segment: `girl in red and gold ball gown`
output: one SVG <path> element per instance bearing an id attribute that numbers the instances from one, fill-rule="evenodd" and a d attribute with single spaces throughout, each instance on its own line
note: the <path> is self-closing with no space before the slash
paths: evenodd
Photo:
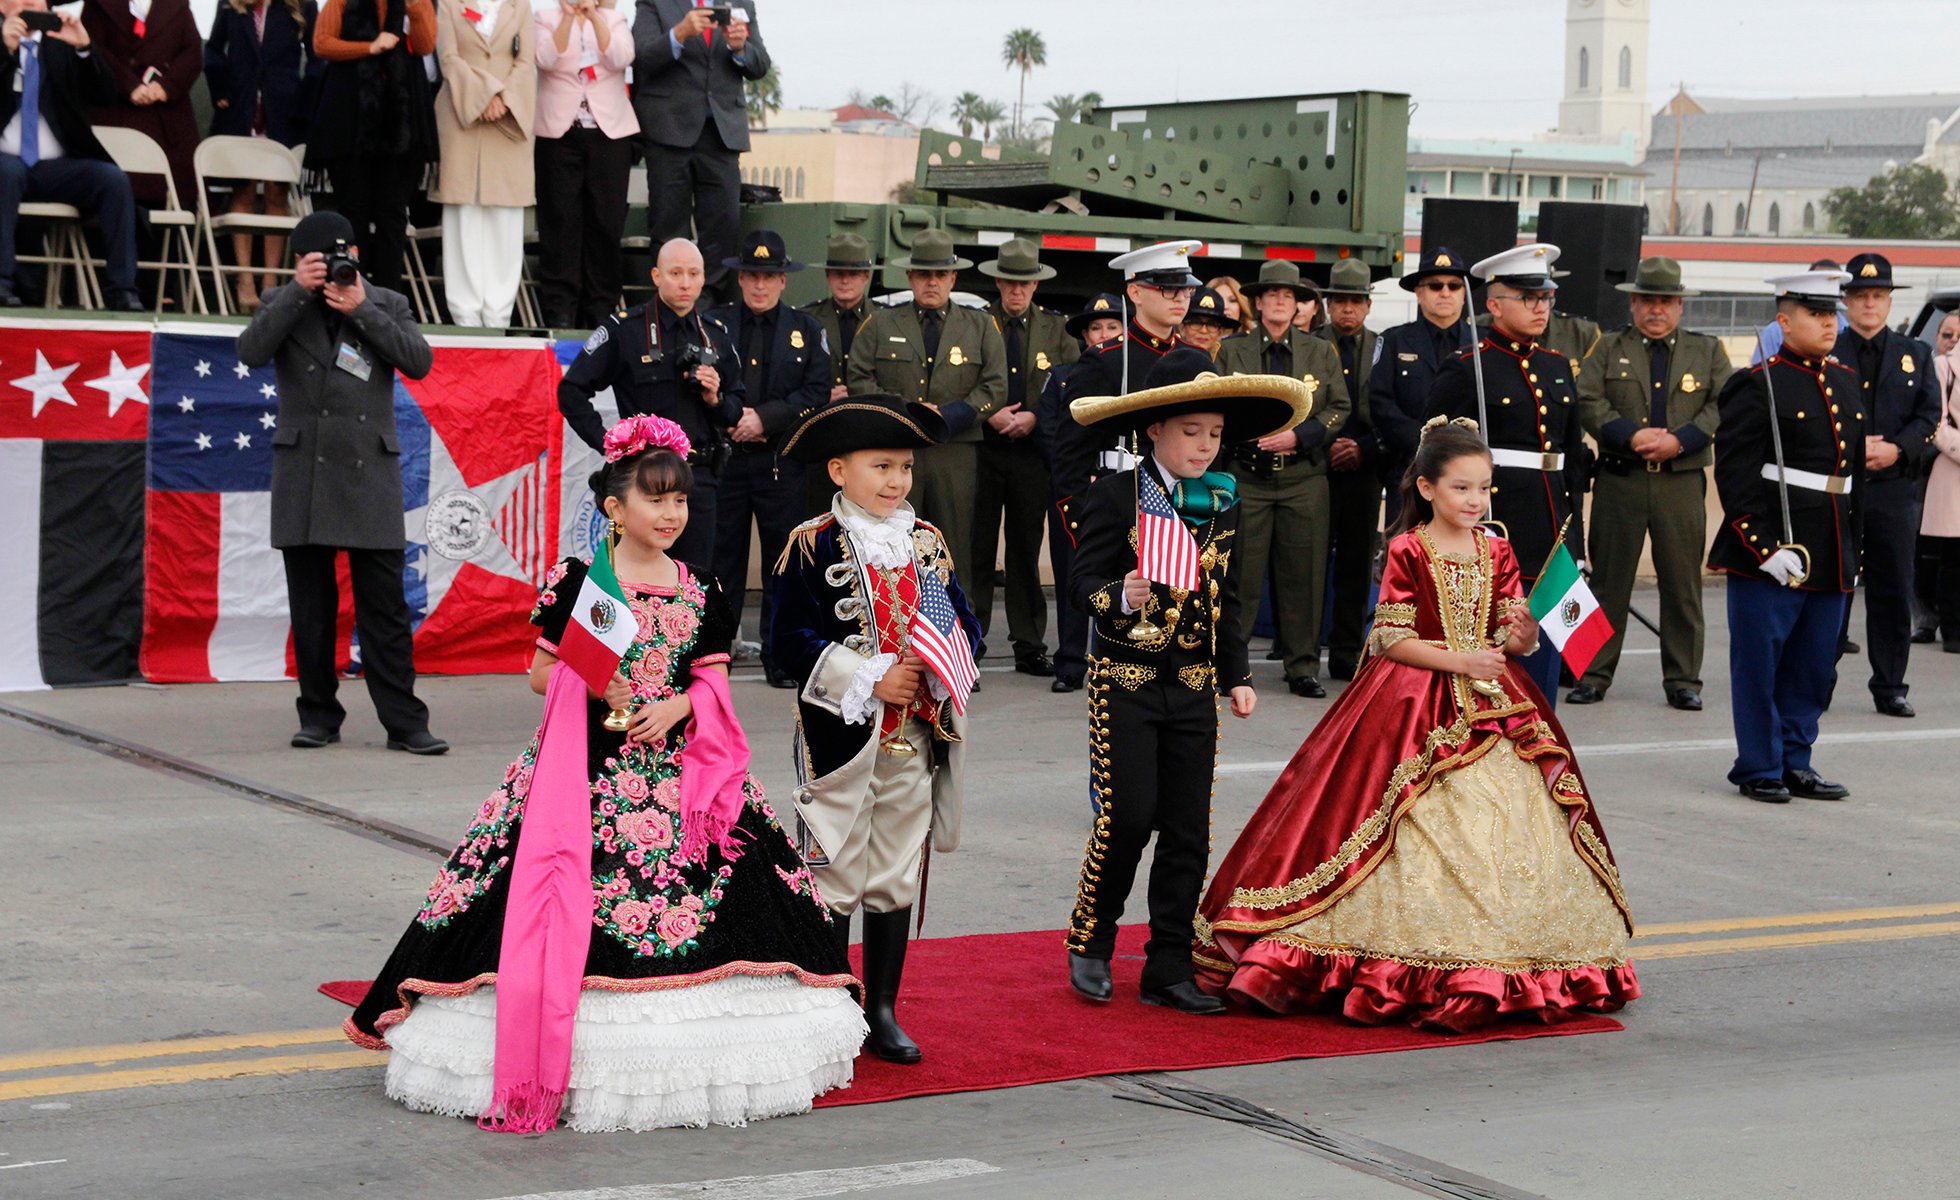
<path id="1" fill-rule="evenodd" d="M 1200 987 L 1279 1014 L 1331 1009 L 1366 1024 L 1408 1023 L 1461 1032 L 1510 1016 L 1550 1021 L 1575 1011 L 1612 1011 L 1640 994 L 1628 951 L 1632 923 L 1614 861 L 1565 732 L 1516 660 L 1534 649 L 1539 631 L 1522 597 L 1518 564 L 1508 542 L 1486 531 L 1492 460 L 1473 429 L 1450 423 L 1427 430 L 1404 488 L 1405 531 L 1391 539 L 1366 663 L 1280 776 L 1222 863 L 1200 908 L 1194 951 Z"/>

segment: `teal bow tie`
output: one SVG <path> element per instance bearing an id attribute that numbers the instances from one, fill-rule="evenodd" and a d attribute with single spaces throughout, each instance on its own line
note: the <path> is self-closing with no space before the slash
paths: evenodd
<path id="1" fill-rule="evenodd" d="M 1180 479 L 1171 491 L 1172 507 L 1186 523 L 1193 526 L 1201 526 L 1236 503 L 1237 498 L 1235 478 L 1228 474 L 1209 470 L 1197 479 Z"/>

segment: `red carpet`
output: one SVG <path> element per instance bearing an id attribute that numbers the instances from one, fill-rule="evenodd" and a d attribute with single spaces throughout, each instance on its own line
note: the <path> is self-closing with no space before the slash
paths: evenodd
<path id="1" fill-rule="evenodd" d="M 1078 998 L 1067 986 L 1062 931 L 1012 933 L 923 940 L 911 945 L 898 1016 L 926 1053 L 922 1063 L 906 1068 L 861 1055 L 852 1087 L 819 1099 L 818 1107 L 873 1103 L 922 1095 L 997 1089 L 1119 1073 L 1185 1070 L 1620 1030 L 1620 1021 L 1590 1014 L 1551 1025 L 1502 1023 L 1467 1035 L 1446 1035 L 1401 1027 L 1369 1028 L 1328 1016 L 1274 1018 L 1234 1010 L 1220 1017 L 1196 1018 L 1141 1004 L 1136 998 L 1145 928 L 1127 926 L 1119 937 L 1113 1001 L 1098 1006 Z M 352 1006 L 366 993 L 366 981 L 335 981 L 320 985 L 322 993 Z"/>

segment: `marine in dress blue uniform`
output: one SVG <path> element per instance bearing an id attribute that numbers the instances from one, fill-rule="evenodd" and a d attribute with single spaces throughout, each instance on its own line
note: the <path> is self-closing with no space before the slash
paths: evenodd
<path id="1" fill-rule="evenodd" d="M 1534 583 L 1562 533 L 1575 560 L 1585 560 L 1582 506 L 1586 483 L 1585 446 L 1572 361 L 1538 342 L 1548 320 L 1556 284 L 1549 271 L 1560 250 L 1547 243 L 1531 243 L 1499 253 L 1474 265 L 1472 275 L 1490 285 L 1487 303 L 1494 319 L 1475 351 L 1462 351 L 1445 363 L 1437 378 L 1429 415 L 1476 420 L 1493 457 L 1492 525 L 1513 544 L 1526 588 Z M 1542 639 L 1539 649 L 1523 661 L 1549 706 L 1556 705 L 1561 658 L 1551 639 Z M 1481 369 L 1484 403 L 1480 414 L 1476 376 Z"/>
<path id="2" fill-rule="evenodd" d="M 1865 649 L 1871 666 L 1869 686 L 1878 713 L 1905 718 L 1915 717 L 1904 678 L 1910 651 L 1915 550 L 1920 519 L 1920 482 L 1935 453 L 1930 441 L 1943 409 L 1930 350 L 1925 343 L 1889 328 L 1892 291 L 1897 288 L 1890 261 L 1880 254 L 1862 252 L 1845 264 L 1851 278 L 1844 288 L 1849 325 L 1839 333 L 1832 357 L 1859 373 L 1861 401 L 1868 416 L 1867 477 L 1855 508 L 1860 526 L 1866 621 Z"/>
<path id="3" fill-rule="evenodd" d="M 1811 766 L 1811 749 L 1836 682 L 1839 630 L 1860 563 L 1853 507 L 1864 482 L 1867 420 L 1857 373 L 1829 357 L 1844 271 L 1822 269 L 1774 278 L 1784 339 L 1768 360 L 1731 376 L 1720 395 L 1714 473 L 1724 517 L 1709 554 L 1709 567 L 1727 573 L 1731 692 L 1738 755 L 1727 777 L 1751 800 L 1787 804 L 1793 794 L 1823 800 L 1844 799 L 1849 789 L 1819 777 Z"/>

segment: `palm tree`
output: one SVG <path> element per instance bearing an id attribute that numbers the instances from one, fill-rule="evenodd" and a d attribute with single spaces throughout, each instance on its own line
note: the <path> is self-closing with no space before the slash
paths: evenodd
<path id="1" fill-rule="evenodd" d="M 783 93 L 778 68 L 772 64 L 762 77 L 748 82 L 746 104 L 749 125 L 753 128 L 764 129 L 769 115 L 780 110 L 783 105 Z"/>
<path id="2" fill-rule="evenodd" d="M 1025 103 L 1026 80 L 1034 67 L 1045 66 L 1046 56 L 1045 43 L 1039 33 L 1029 27 L 1012 31 L 1004 40 L 1002 50 L 1002 62 L 1007 68 L 1020 70 L 1020 97 L 1016 104 L 1014 128 L 1018 136 Z"/>
<path id="3" fill-rule="evenodd" d="M 957 123 L 962 137 L 971 137 L 974 126 L 977 122 L 976 110 L 987 102 L 976 93 L 968 91 L 957 96 L 953 101 L 949 116 Z"/>
<path id="4" fill-rule="evenodd" d="M 985 100 L 972 109 L 972 119 L 982 127 L 982 141 L 992 141 L 993 127 L 1004 119 L 1007 114 L 1006 106 L 999 101 Z"/>
<path id="5" fill-rule="evenodd" d="M 1053 115 L 1055 122 L 1059 124 L 1076 120 L 1082 110 L 1079 98 L 1072 94 L 1059 94 L 1050 98 L 1044 106 Z"/>
<path id="6" fill-rule="evenodd" d="M 1084 93 L 1078 98 L 1078 120 L 1086 120 L 1091 113 L 1103 104 L 1103 98 L 1099 92 L 1091 90 Z"/>

